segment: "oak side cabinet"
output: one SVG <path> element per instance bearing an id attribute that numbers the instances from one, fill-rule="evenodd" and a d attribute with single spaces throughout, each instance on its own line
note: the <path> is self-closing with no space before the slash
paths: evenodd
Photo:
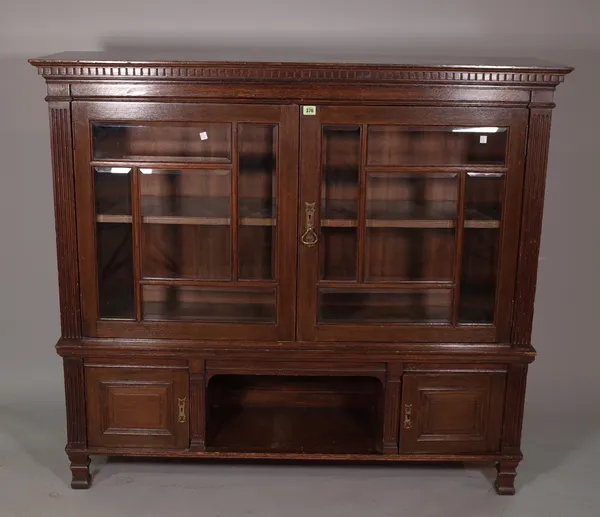
<path id="1" fill-rule="evenodd" d="M 572 69 L 531 62 L 369 64 L 266 62 L 221 62 L 180 55 L 161 60 L 145 56 L 69 52 L 31 60 L 48 85 L 62 335 L 56 348 L 64 363 L 68 445 L 74 489 L 90 486 L 89 457 L 94 455 L 302 460 L 491 462 L 497 464 L 496 492 L 513 495 L 517 464 L 522 458 L 520 444 L 527 370 L 536 355 L 530 341 L 554 89 Z"/>

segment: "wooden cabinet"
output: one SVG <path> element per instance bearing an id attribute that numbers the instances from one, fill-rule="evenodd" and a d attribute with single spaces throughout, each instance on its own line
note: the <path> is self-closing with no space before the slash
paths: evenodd
<path id="1" fill-rule="evenodd" d="M 88 443 L 89 447 L 118 447 L 187 448 L 189 444 L 189 398 L 187 369 L 172 370 L 167 367 L 155 368 L 145 366 L 127 367 L 96 366 L 92 364 L 85 367 L 87 411 Z"/>
<path id="2" fill-rule="evenodd" d="M 408 373 L 403 376 L 401 411 L 401 437 L 400 448 L 401 452 L 434 453 L 500 453 L 505 381 L 504 372 L 493 373 Z"/>
<path id="3" fill-rule="evenodd" d="M 571 68 L 534 63 L 390 64 L 231 63 L 178 56 L 166 61 L 101 53 L 64 53 L 31 61 L 48 82 L 62 335 L 56 349 L 64 359 L 68 446 L 74 488 L 88 488 L 90 454 L 223 458 L 400 461 L 486 461 L 498 463 L 497 492 L 514 493 L 515 468 L 522 457 L 520 445 L 527 367 L 536 355 L 530 341 L 553 91 Z"/>

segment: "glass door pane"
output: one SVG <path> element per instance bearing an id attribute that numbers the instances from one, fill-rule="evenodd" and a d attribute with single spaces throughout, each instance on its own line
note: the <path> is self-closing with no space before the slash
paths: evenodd
<path id="1" fill-rule="evenodd" d="M 276 197 L 277 147 L 277 126 L 273 125 L 243 123 L 238 125 L 238 223 L 238 273 L 240 279 L 271 280 L 275 278 L 275 262 L 277 207 Z"/>
<path id="2" fill-rule="evenodd" d="M 285 233 L 295 233 L 297 218 L 298 160 L 298 107 L 293 105 L 188 102 L 153 103 L 131 101 L 74 101 L 76 189 L 84 335 L 103 337 L 202 339 L 287 340 L 294 339 L 297 243 Z M 102 321 L 108 319 L 131 320 L 126 322 Z M 280 134 L 286 134 L 285 142 L 280 141 Z"/>
<path id="3" fill-rule="evenodd" d="M 366 194 L 366 231 L 365 280 L 377 282 L 453 280 L 456 239 L 458 186 L 458 174 L 398 174 L 386 173 L 367 173 Z"/>
<path id="4" fill-rule="evenodd" d="M 199 124 L 169 123 L 152 124 L 112 123 L 92 123 L 93 158 L 101 160 L 169 161 L 231 163 L 231 123 L 203 123 Z"/>
<path id="5" fill-rule="evenodd" d="M 131 189 L 131 167 L 94 167 L 93 172 L 95 186 L 96 242 L 98 297 L 98 311 L 101 319 L 131 319 L 135 318 L 134 289 Z"/>
<path id="6" fill-rule="evenodd" d="M 232 290 L 187 286 L 145 285 L 143 289 L 143 315 L 145 320 L 154 321 L 164 321 L 169 320 L 188 321 L 225 322 L 235 323 L 240 322 L 254 322 L 275 323 L 276 311 L 275 290 L 253 290 L 249 288 Z"/>
<path id="7" fill-rule="evenodd" d="M 321 289 L 319 293 L 319 321 L 325 323 L 343 322 L 348 323 L 397 323 L 409 324 L 417 322 L 430 323 L 450 323 L 452 312 L 452 291 L 448 289 L 406 290 L 373 290 Z"/>
<path id="8" fill-rule="evenodd" d="M 322 175 L 320 209 L 320 220 L 322 245 L 321 264 L 321 278 L 327 280 L 357 280 L 357 241 L 359 201 L 359 176 L 361 160 L 361 126 L 335 126 L 323 128 L 322 159 Z"/>
<path id="9" fill-rule="evenodd" d="M 499 127 L 452 127 L 448 128 L 426 127 L 409 127 L 397 125 L 369 125 L 368 142 L 368 165 L 400 166 L 405 165 L 462 165 L 479 164 L 504 165 L 508 138 L 507 128 Z"/>
<path id="10" fill-rule="evenodd" d="M 465 214 L 463 241 L 461 285 L 460 292 L 459 323 L 493 323 L 498 279 L 498 262 L 500 250 L 500 232 L 504 191 L 504 173 L 487 173 L 467 172 L 466 179 Z"/>
<path id="11" fill-rule="evenodd" d="M 301 117 L 302 150 L 301 163 L 300 233 L 314 230 L 309 240 L 301 239 L 299 291 L 299 336 L 303 340 L 442 342 L 507 342 L 510 338 L 510 324 L 516 252 L 522 183 L 527 110 L 484 108 L 473 109 L 387 106 L 317 106 L 315 115 Z"/>
<path id="12" fill-rule="evenodd" d="M 142 234 L 142 278 L 188 278 L 208 280 L 222 280 L 231 278 L 231 176 L 229 170 L 168 170 L 140 168 L 140 185 Z"/>

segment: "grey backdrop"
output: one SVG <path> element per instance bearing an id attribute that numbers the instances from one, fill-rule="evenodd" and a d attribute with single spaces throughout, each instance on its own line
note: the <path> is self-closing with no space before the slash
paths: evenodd
<path id="1" fill-rule="evenodd" d="M 25 59 L 64 50 L 94 50 L 112 46 L 244 48 L 260 57 L 262 48 L 295 49 L 295 57 L 304 54 L 308 60 L 319 60 L 320 55 L 335 53 L 344 56 L 412 54 L 465 55 L 513 57 L 533 56 L 577 67 L 558 89 L 553 122 L 533 341 L 540 355 L 530 370 L 525 434 L 532 443 L 551 434 L 555 422 L 570 423 L 575 441 L 569 444 L 556 433 L 548 444 L 562 449 L 563 455 L 598 432 L 600 343 L 596 331 L 600 317 L 600 215 L 598 199 L 600 192 L 600 100 L 600 3 L 596 0 L 422 0 L 418 2 L 393 0 L 308 0 L 291 2 L 282 0 L 222 0 L 216 3 L 196 0 L 74 2 L 70 0 L 3 0 L 0 9 L 0 412 L 0 430 L 12 435 L 45 465 L 66 477 L 62 448 L 64 441 L 61 364 L 52 347 L 59 334 L 59 322 L 48 127 L 44 83 Z M 554 460 L 545 460 L 544 469 L 550 469 Z M 49 429 L 44 437 L 35 433 L 44 428 Z"/>

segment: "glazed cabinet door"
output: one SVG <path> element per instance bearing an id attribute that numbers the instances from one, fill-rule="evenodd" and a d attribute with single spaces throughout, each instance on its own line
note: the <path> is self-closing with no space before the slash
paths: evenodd
<path id="1" fill-rule="evenodd" d="M 508 342 L 514 285 L 520 215 L 527 111 L 522 109 L 418 107 L 368 107 L 316 106 L 301 115 L 301 160 L 299 226 L 298 334 L 302 340 L 365 341 Z"/>
<path id="2" fill-rule="evenodd" d="M 88 445 L 92 447 L 140 447 L 163 448 L 187 448 L 189 444 L 189 417 L 188 373 L 186 369 L 120 367 L 108 367 L 103 366 L 89 366 L 85 368 Z"/>
<path id="3" fill-rule="evenodd" d="M 298 111 L 296 106 L 127 102 L 74 102 L 74 110 L 78 231 L 84 328 L 87 336 L 111 337 L 293 340 L 295 325 L 295 295 Z"/>
<path id="4" fill-rule="evenodd" d="M 499 452 L 502 423 L 505 377 L 503 372 L 493 373 L 411 373 L 403 375 L 400 429 L 400 453 L 488 453 Z"/>

